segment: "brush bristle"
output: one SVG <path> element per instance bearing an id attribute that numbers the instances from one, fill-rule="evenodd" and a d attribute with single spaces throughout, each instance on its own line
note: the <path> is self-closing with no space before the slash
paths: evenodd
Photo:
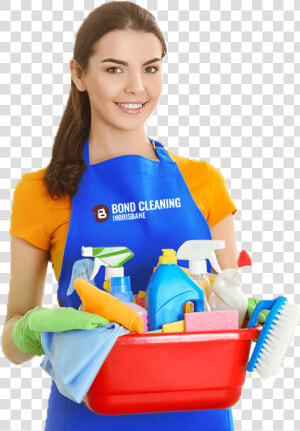
<path id="1" fill-rule="evenodd" d="M 256 363 L 254 370 L 258 373 L 261 378 L 266 379 L 271 377 L 278 373 L 288 349 L 292 341 L 295 328 L 298 324 L 299 320 L 299 312 L 300 310 L 298 305 L 285 302 L 278 312 L 271 326 Z"/>

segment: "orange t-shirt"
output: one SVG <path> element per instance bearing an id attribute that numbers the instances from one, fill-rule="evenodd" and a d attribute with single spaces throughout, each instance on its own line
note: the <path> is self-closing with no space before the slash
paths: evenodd
<path id="1" fill-rule="evenodd" d="M 10 234 L 24 239 L 39 248 L 49 251 L 49 259 L 52 263 L 57 282 L 59 279 L 71 213 L 72 203 L 70 197 L 52 200 L 43 181 L 46 167 L 37 171 L 25 174 L 16 186 L 13 197 Z M 230 214 L 234 214 L 237 210 L 229 194 L 224 178 L 220 172 L 209 163 L 179 156 L 167 151 L 172 160 L 176 162 L 195 202 L 203 214 L 210 228 L 218 223 Z"/>

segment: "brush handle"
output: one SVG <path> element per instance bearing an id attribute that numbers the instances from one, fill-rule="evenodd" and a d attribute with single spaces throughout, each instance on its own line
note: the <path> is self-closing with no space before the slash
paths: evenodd
<path id="1" fill-rule="evenodd" d="M 282 303 L 286 301 L 286 297 L 280 296 L 278 298 L 271 300 L 262 300 L 258 303 L 253 312 L 249 321 L 247 328 L 253 328 L 258 322 L 260 314 L 261 311 L 265 309 L 266 310 L 271 310 L 274 304 L 279 301 L 283 301 Z"/>
<path id="2" fill-rule="evenodd" d="M 254 327 L 258 321 L 260 312 L 264 309 L 269 309 L 270 311 L 264 324 L 259 336 L 254 350 L 250 359 L 247 367 L 247 371 L 253 371 L 257 362 L 259 356 L 264 345 L 266 339 L 268 335 L 270 329 L 275 319 L 278 312 L 282 306 L 287 300 L 287 298 L 283 296 L 280 296 L 273 300 L 263 300 L 259 302 L 254 310 L 247 327 L 250 328 Z"/>

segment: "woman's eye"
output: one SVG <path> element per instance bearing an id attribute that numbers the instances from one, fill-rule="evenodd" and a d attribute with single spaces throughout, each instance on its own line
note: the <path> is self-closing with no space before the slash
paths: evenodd
<path id="1" fill-rule="evenodd" d="M 153 66 L 146 68 L 149 69 L 155 69 L 155 72 L 158 71 L 158 68 Z"/>
<path id="2" fill-rule="evenodd" d="M 149 67 L 147 67 L 146 70 L 149 69 L 155 69 L 155 71 L 155 72 L 151 72 L 151 73 L 155 73 L 157 70 L 158 72 L 158 68 L 153 66 Z M 107 72 L 111 72 L 110 71 L 115 69 L 119 69 L 122 70 L 118 67 L 113 67 L 106 69 Z"/>
<path id="3" fill-rule="evenodd" d="M 118 67 L 112 67 L 106 70 L 109 72 L 110 70 L 117 69 L 121 69 Z"/>

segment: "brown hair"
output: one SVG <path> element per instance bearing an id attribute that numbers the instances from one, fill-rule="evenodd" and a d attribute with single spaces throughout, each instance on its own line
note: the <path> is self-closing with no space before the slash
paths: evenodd
<path id="1" fill-rule="evenodd" d="M 89 133 L 91 118 L 91 109 L 87 91 L 79 91 L 71 78 L 71 90 L 54 142 L 51 161 L 46 169 L 44 180 L 51 198 L 55 199 L 67 195 L 72 198 L 78 191 L 80 180 L 86 168 L 82 153 L 84 143 Z M 107 33 L 114 30 L 130 29 L 152 33 L 159 39 L 162 45 L 162 58 L 166 55 L 167 49 L 164 37 L 156 22 L 154 17 L 149 11 L 134 3 L 127 1 L 110 1 L 93 10 L 82 23 L 77 33 L 72 57 L 77 61 L 83 72 L 87 70 L 90 57 L 94 54 L 94 44 Z"/>

